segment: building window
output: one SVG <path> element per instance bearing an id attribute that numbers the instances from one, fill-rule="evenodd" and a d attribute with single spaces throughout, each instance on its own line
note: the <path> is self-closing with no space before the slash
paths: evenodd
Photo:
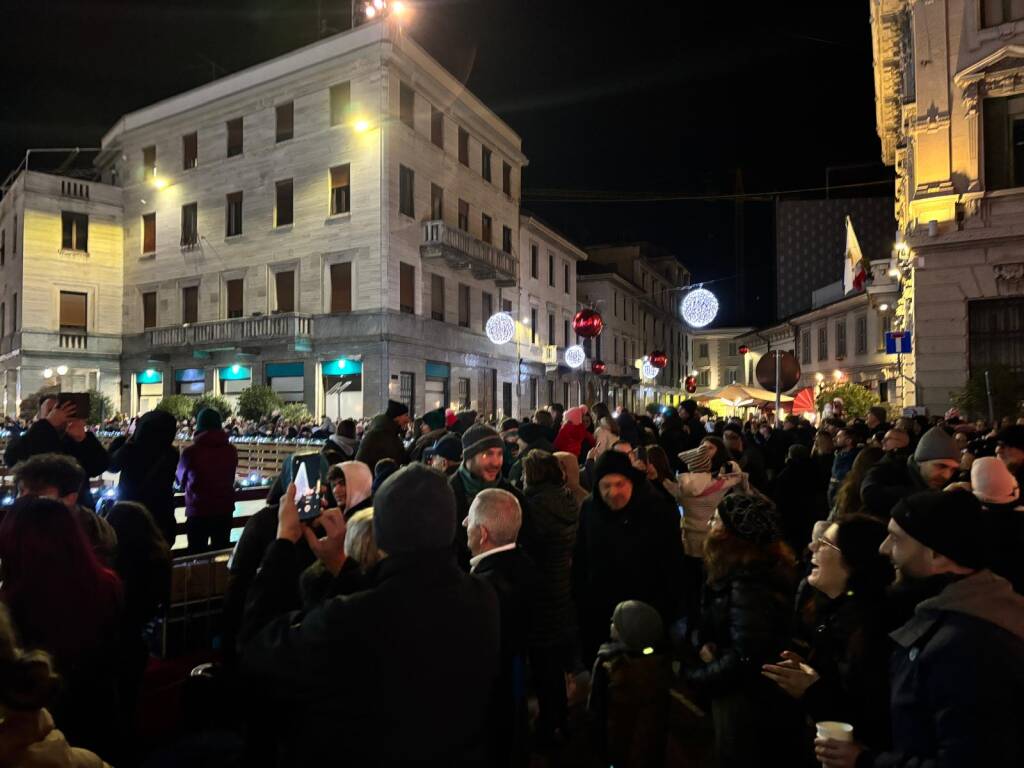
<path id="1" fill-rule="evenodd" d="M 404 263 L 400 263 L 400 312 L 410 314 L 415 314 L 415 266 Z"/>
<path id="2" fill-rule="evenodd" d="M 288 102 L 276 106 L 275 111 L 275 141 L 278 143 L 292 139 L 294 134 L 294 102 Z"/>
<path id="3" fill-rule="evenodd" d="M 734 384 L 738 383 L 738 372 L 736 368 L 728 368 L 726 374 L 726 384 Z"/>
<path id="4" fill-rule="evenodd" d="M 431 185 L 431 220 L 439 221 L 443 221 L 443 197 L 444 189 L 433 183 Z"/>
<path id="5" fill-rule="evenodd" d="M 411 412 L 415 412 L 415 374 L 411 372 L 400 372 L 399 377 L 399 400 L 408 407 Z"/>
<path id="6" fill-rule="evenodd" d="M 0 266 L 4 266 L 6 251 L 6 230 L 0 230 Z"/>
<path id="7" fill-rule="evenodd" d="M 505 195 L 511 196 L 511 179 L 512 169 L 509 163 L 502 161 L 502 190 Z"/>
<path id="8" fill-rule="evenodd" d="M 350 167 L 348 163 L 340 166 L 335 166 L 330 169 L 330 215 L 349 213 L 350 209 Z"/>
<path id="9" fill-rule="evenodd" d="M 225 281 L 225 285 L 227 297 L 227 315 L 228 319 L 237 318 L 243 317 L 243 279 L 233 279 Z"/>
<path id="10" fill-rule="evenodd" d="M 465 232 L 469 232 L 469 226 L 470 208 L 469 203 L 461 199 L 459 201 L 458 228 Z"/>
<path id="11" fill-rule="evenodd" d="M 458 289 L 458 323 L 460 327 L 470 328 L 470 287 L 467 285 L 459 284 Z"/>
<path id="12" fill-rule="evenodd" d="M 568 319 L 563 320 L 563 332 L 564 346 L 570 346 L 570 323 Z"/>
<path id="13" fill-rule="evenodd" d="M 566 294 L 570 293 L 570 274 L 569 263 L 563 264 L 564 287 L 564 291 Z"/>
<path id="14" fill-rule="evenodd" d="M 18 300 L 18 293 L 14 292 L 12 295 L 12 332 L 18 332 L 20 325 L 20 320 Z"/>
<path id="15" fill-rule="evenodd" d="M 493 294 L 486 292 L 482 292 L 482 314 L 481 318 L 482 324 L 482 328 L 486 327 L 487 320 L 493 315 Z"/>
<path id="16" fill-rule="evenodd" d="M 439 148 L 444 149 L 444 125 L 443 112 L 432 105 L 431 108 L 431 140 L 433 144 Z"/>
<path id="17" fill-rule="evenodd" d="M 738 356 L 738 346 L 736 342 L 730 342 L 728 345 L 728 356 L 733 357 Z M 734 383 L 733 381 L 728 383 Z"/>
<path id="18" fill-rule="evenodd" d="M 459 162 L 469 168 L 469 133 L 464 129 L 459 126 L 458 133 L 458 154 Z"/>
<path id="19" fill-rule="evenodd" d="M 1024 19 L 1024 0 L 981 0 L 981 26 L 986 28 L 995 26 L 1015 20 Z"/>
<path id="20" fill-rule="evenodd" d="M 801 362 L 804 364 L 811 364 L 811 341 L 810 330 L 805 330 L 801 332 Z"/>
<path id="21" fill-rule="evenodd" d="M 481 223 L 481 239 L 488 244 L 492 243 L 492 218 L 486 214 L 482 214 Z"/>
<path id="22" fill-rule="evenodd" d="M 83 293 L 60 291 L 60 328 L 62 332 L 67 331 L 85 333 L 87 328 L 87 294 Z"/>
<path id="23" fill-rule="evenodd" d="M 182 323 L 194 323 L 198 322 L 198 286 L 188 286 L 182 288 Z"/>
<path id="24" fill-rule="evenodd" d="M 538 274 L 539 266 L 538 262 L 539 258 L 539 250 L 537 244 L 530 244 L 530 276 L 535 279 L 538 278 Z"/>
<path id="25" fill-rule="evenodd" d="M 709 344 L 706 342 L 701 342 L 698 347 L 698 357 L 703 358 L 709 358 Z"/>
<path id="26" fill-rule="evenodd" d="M 243 153 L 243 118 L 240 117 L 227 121 L 226 125 L 227 133 L 227 157 L 237 156 Z"/>
<path id="27" fill-rule="evenodd" d="M 440 275 L 436 274 L 431 274 L 431 319 L 443 322 L 445 318 L 444 278 Z"/>
<path id="28" fill-rule="evenodd" d="M 400 86 L 400 120 L 410 128 L 414 128 L 415 98 L 415 92 L 412 87 L 401 81 Z"/>
<path id="29" fill-rule="evenodd" d="M 487 146 L 481 146 L 481 174 L 484 180 L 491 183 L 492 177 L 491 171 L 492 157 L 492 152 Z"/>
<path id="30" fill-rule="evenodd" d="M 502 382 L 502 412 L 504 416 L 512 416 L 512 382 Z"/>
<path id="31" fill-rule="evenodd" d="M 536 344 L 537 342 L 538 308 L 531 308 L 530 313 L 531 344 Z"/>
<path id="32" fill-rule="evenodd" d="M 703 369 L 698 372 L 698 386 L 705 387 L 709 387 L 710 375 L 710 369 Z"/>
<path id="33" fill-rule="evenodd" d="M 183 136 L 182 140 L 183 152 L 183 170 L 189 170 L 197 167 L 198 161 L 198 135 L 195 131 Z"/>
<path id="34" fill-rule="evenodd" d="M 352 262 L 330 264 L 331 298 L 330 313 L 348 313 L 352 311 Z"/>
<path id="35" fill-rule="evenodd" d="M 458 389 L 459 405 L 461 409 L 466 410 L 470 408 L 470 378 L 459 378 L 457 383 Z"/>
<path id="36" fill-rule="evenodd" d="M 983 105 L 985 170 L 985 185 L 987 190 L 993 190 L 1024 186 L 1024 96 L 1019 95 L 1003 98 L 984 99 Z"/>
<path id="37" fill-rule="evenodd" d="M 512 232 L 511 228 L 507 226 L 503 226 L 502 237 L 502 248 L 505 253 L 511 254 L 512 250 Z"/>
<path id="38" fill-rule="evenodd" d="M 4 302 L 0 302 L 0 338 L 6 337 L 6 307 Z"/>
<path id="39" fill-rule="evenodd" d="M 512 313 L 512 304 L 511 300 L 507 299 L 502 299 L 502 312 Z"/>
<path id="40" fill-rule="evenodd" d="M 535 411 L 538 407 L 538 381 L 536 377 L 531 377 L 529 381 L 529 407 L 531 411 Z"/>
<path id="41" fill-rule="evenodd" d="M 180 241 L 182 246 L 193 246 L 197 244 L 198 240 L 197 217 L 198 212 L 197 207 L 197 203 L 192 203 L 182 206 L 181 229 L 181 237 Z"/>
<path id="42" fill-rule="evenodd" d="M 818 329 L 818 346 L 817 357 L 818 361 L 824 361 L 828 359 L 828 331 L 827 326 Z"/>
<path id="43" fill-rule="evenodd" d="M 836 358 L 841 359 L 845 358 L 847 353 L 846 332 L 846 320 L 843 319 L 836 322 L 835 328 L 836 340 Z"/>
<path id="44" fill-rule="evenodd" d="M 143 254 L 151 254 L 156 252 L 156 213 L 152 212 L 142 215 L 143 233 L 143 237 L 142 250 Z"/>
<path id="45" fill-rule="evenodd" d="M 143 177 L 144 181 L 150 181 L 154 179 L 156 175 L 156 146 L 143 147 Z"/>
<path id="46" fill-rule="evenodd" d="M 878 340 L 877 351 L 880 352 L 884 352 L 886 348 L 886 334 L 892 331 L 892 315 L 886 314 L 882 314 L 880 317 L 880 331 Z"/>
<path id="47" fill-rule="evenodd" d="M 867 319 L 866 315 L 859 315 L 855 320 L 855 353 L 861 355 L 867 353 Z"/>
<path id="48" fill-rule="evenodd" d="M 88 251 L 88 232 L 89 216 L 85 214 L 62 211 L 62 248 L 66 250 L 72 250 L 84 252 Z"/>
<path id="49" fill-rule="evenodd" d="M 351 100 L 351 86 L 350 82 L 343 82 L 330 87 L 330 126 L 337 126 L 345 123 Z"/>
<path id="50" fill-rule="evenodd" d="M 240 190 L 239 192 L 229 193 L 226 197 L 226 226 L 225 233 L 226 237 L 236 236 L 242 234 L 242 206 L 243 194 Z"/>
<path id="51" fill-rule="evenodd" d="M 143 321 L 143 328 L 146 329 L 157 327 L 157 295 L 155 291 L 150 292 L 144 292 L 142 295 Z"/>
<path id="52" fill-rule="evenodd" d="M 276 182 L 275 187 L 276 196 L 275 213 L 275 225 L 279 227 L 293 224 L 293 179 L 288 179 Z"/>
<path id="53" fill-rule="evenodd" d="M 555 287 L 555 262 L 554 255 L 549 252 L 548 257 L 548 282 L 550 287 Z"/>
<path id="54" fill-rule="evenodd" d="M 275 313 L 291 313 L 295 311 L 295 272 L 291 270 L 274 272 L 275 284 L 275 300 L 276 302 Z"/>
<path id="55" fill-rule="evenodd" d="M 415 218 L 414 203 L 414 171 L 404 166 L 400 166 L 400 170 L 399 209 L 400 213 Z"/>

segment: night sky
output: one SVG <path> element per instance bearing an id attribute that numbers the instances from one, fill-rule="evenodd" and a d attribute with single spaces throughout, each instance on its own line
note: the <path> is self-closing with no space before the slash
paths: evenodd
<path id="1" fill-rule="evenodd" d="M 530 164 L 525 174 L 523 205 L 583 245 L 622 240 L 650 239 L 673 250 L 699 281 L 716 279 L 726 321 L 770 320 L 773 284 L 773 196 L 744 202 L 739 220 L 734 200 L 700 201 L 677 199 L 823 187 L 829 166 L 833 185 L 892 178 L 880 163 L 875 126 L 868 1 L 860 0 L 720 3 L 660 2 L 585 2 L 571 0 L 419 0 L 411 31 L 419 42 L 521 135 Z M 0 120 L 0 166 L 5 176 L 31 147 L 95 145 L 120 115 L 316 40 L 318 5 L 329 31 L 347 28 L 350 0 L 208 0 L 200 3 L 99 0 L 6 0 L 1 36 L 5 53 Z M 838 194 L 891 194 L 891 186 L 874 185 Z M 737 302 L 736 272 L 743 273 L 743 298 Z"/>

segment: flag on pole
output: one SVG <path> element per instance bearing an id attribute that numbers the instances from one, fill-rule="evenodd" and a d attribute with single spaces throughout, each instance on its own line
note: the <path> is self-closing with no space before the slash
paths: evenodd
<path id="1" fill-rule="evenodd" d="M 846 242 L 844 258 L 844 272 L 843 285 L 844 295 L 856 291 L 862 290 L 866 279 L 866 272 L 864 264 L 864 258 L 850 217 L 848 214 L 845 218 L 846 232 Z"/>

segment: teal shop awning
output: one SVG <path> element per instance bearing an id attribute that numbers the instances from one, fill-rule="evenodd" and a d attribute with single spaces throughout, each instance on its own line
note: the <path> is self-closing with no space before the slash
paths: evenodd
<path id="1" fill-rule="evenodd" d="M 151 384 L 162 383 L 163 379 L 162 372 L 151 369 L 147 369 L 144 371 L 138 372 L 136 378 L 138 384 Z"/>
<path id="2" fill-rule="evenodd" d="M 175 382 L 201 382 L 205 381 L 205 373 L 203 369 L 195 368 L 191 368 L 187 369 L 180 369 L 175 371 Z"/>
<path id="3" fill-rule="evenodd" d="M 251 379 L 251 368 L 239 365 L 234 365 L 221 368 L 219 372 L 220 379 L 225 381 L 238 380 L 244 380 Z"/>
<path id="4" fill-rule="evenodd" d="M 322 363 L 322 371 L 324 375 L 337 376 L 360 374 L 362 371 L 362 362 L 353 360 L 342 359 Z"/>
<path id="5" fill-rule="evenodd" d="M 265 365 L 266 375 L 269 378 L 284 377 L 304 377 L 304 365 L 301 361 L 291 363 L 270 363 Z"/>
<path id="6" fill-rule="evenodd" d="M 448 379 L 450 376 L 450 367 L 448 364 L 428 362 L 427 361 L 425 374 L 427 378 L 431 378 Z"/>

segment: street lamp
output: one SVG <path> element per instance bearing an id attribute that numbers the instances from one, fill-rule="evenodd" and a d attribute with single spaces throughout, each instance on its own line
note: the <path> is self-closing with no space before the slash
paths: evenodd
<path id="1" fill-rule="evenodd" d="M 66 375 L 68 371 L 68 367 L 66 365 L 62 365 L 57 367 L 56 371 L 58 375 L 62 376 Z"/>

